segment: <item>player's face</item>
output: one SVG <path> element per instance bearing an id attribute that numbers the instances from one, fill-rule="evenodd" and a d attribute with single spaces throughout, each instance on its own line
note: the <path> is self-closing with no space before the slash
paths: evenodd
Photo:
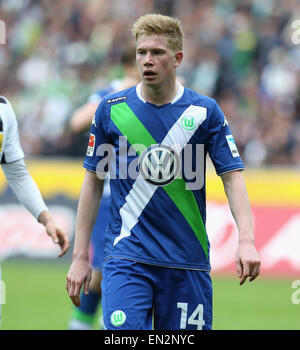
<path id="1" fill-rule="evenodd" d="M 136 59 L 139 72 L 144 85 L 149 86 L 162 85 L 167 83 L 176 77 L 176 68 L 180 63 L 182 59 L 182 51 L 175 52 L 167 46 L 167 37 L 160 35 L 143 35 L 138 38 L 137 43 Z"/>

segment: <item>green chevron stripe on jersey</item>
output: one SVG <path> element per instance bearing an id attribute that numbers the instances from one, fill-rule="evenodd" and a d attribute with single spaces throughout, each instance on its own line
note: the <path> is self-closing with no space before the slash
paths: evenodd
<path id="1" fill-rule="evenodd" d="M 196 200 L 192 191 L 187 190 L 184 179 L 177 179 L 166 186 L 162 187 L 187 221 L 196 236 L 204 251 L 207 259 L 208 257 L 208 247 L 206 231 Z M 120 234 L 115 240 L 114 245 L 118 243 L 120 239 L 130 236 L 130 231 L 138 222 L 138 218 L 146 206 L 157 189 L 157 187 L 148 183 L 142 179 L 140 174 L 126 198 L 126 202 L 120 210 L 120 214 L 122 218 L 122 226 Z M 157 142 L 125 102 L 111 106 L 111 118 L 122 134 L 127 137 L 128 141 L 134 148 L 136 144 L 142 144 L 148 147 L 153 144 L 157 144 Z M 167 134 L 162 143 L 170 146 L 174 144 L 181 138 L 181 150 L 176 150 L 181 151 L 197 129 L 197 127 L 206 119 L 206 109 L 198 106 L 190 106 L 181 116 Z M 194 116 L 197 126 L 192 130 L 184 130 L 181 126 L 181 122 L 186 115 L 190 115 Z M 137 197 L 137 194 L 143 193 L 144 198 Z M 141 187 L 144 187 L 141 193 Z"/>
<path id="2" fill-rule="evenodd" d="M 187 221 L 191 227 L 202 247 L 204 251 L 207 259 L 208 257 L 208 251 L 206 231 L 197 203 L 192 191 L 186 189 L 186 185 L 184 179 L 177 179 L 171 183 L 163 188 L 178 208 Z M 182 194 L 185 193 L 185 195 Z"/>
<path id="3" fill-rule="evenodd" d="M 157 143 L 151 135 L 140 121 L 125 102 L 121 103 L 111 106 L 111 118 L 123 135 L 127 137 L 128 142 L 134 147 L 135 144 L 142 144 L 147 147 L 153 144 Z M 140 151 L 137 149 L 135 149 L 138 155 L 140 155 Z"/>

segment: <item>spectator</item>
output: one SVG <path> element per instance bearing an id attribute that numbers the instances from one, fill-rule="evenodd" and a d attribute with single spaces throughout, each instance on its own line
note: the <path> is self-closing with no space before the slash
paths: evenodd
<path id="1" fill-rule="evenodd" d="M 135 18 L 145 13 L 158 12 L 180 18 L 185 29 L 185 57 L 179 73 L 185 83 L 198 92 L 215 97 L 226 114 L 234 133 L 239 133 L 239 149 L 245 163 L 254 166 L 273 164 L 290 165 L 299 165 L 300 139 L 299 135 L 300 45 L 293 42 L 293 21 L 300 18 L 300 6 L 298 0 L 276 1 L 245 0 L 241 3 L 231 0 L 192 0 L 180 1 L 132 0 L 88 1 L 72 0 L 57 2 L 26 0 L 18 1 L 2 0 L 0 6 L 0 19 L 6 22 L 6 45 L 0 45 L 0 83 L 1 93 L 9 98 L 14 105 L 18 116 L 23 147 L 27 155 L 65 155 L 66 148 L 70 150 L 71 138 L 65 132 L 65 126 L 72 113 L 87 97 L 96 88 L 107 85 L 113 79 L 122 77 L 123 71 L 119 60 L 125 46 L 132 40 L 129 30 Z M 77 147 L 68 155 L 81 156 L 82 147 Z M 40 129 L 34 128 L 38 120 Z"/>

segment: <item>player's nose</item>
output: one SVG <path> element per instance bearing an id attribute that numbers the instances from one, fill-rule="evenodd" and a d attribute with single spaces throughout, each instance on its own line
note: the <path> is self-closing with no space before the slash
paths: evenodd
<path id="1" fill-rule="evenodd" d="M 148 67 L 153 65 L 154 61 L 153 63 L 153 54 L 152 56 L 151 52 L 149 52 L 145 55 L 144 62 L 144 66 Z"/>

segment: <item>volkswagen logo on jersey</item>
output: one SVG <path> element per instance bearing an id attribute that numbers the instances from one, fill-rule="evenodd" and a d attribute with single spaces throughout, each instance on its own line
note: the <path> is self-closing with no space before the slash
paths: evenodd
<path id="1" fill-rule="evenodd" d="M 146 181 L 154 185 L 160 186 L 164 186 L 174 181 L 178 174 L 180 170 L 180 159 L 178 154 L 175 150 L 168 146 L 160 144 L 154 144 L 149 147 L 141 154 L 138 165 L 140 173 Z"/>

